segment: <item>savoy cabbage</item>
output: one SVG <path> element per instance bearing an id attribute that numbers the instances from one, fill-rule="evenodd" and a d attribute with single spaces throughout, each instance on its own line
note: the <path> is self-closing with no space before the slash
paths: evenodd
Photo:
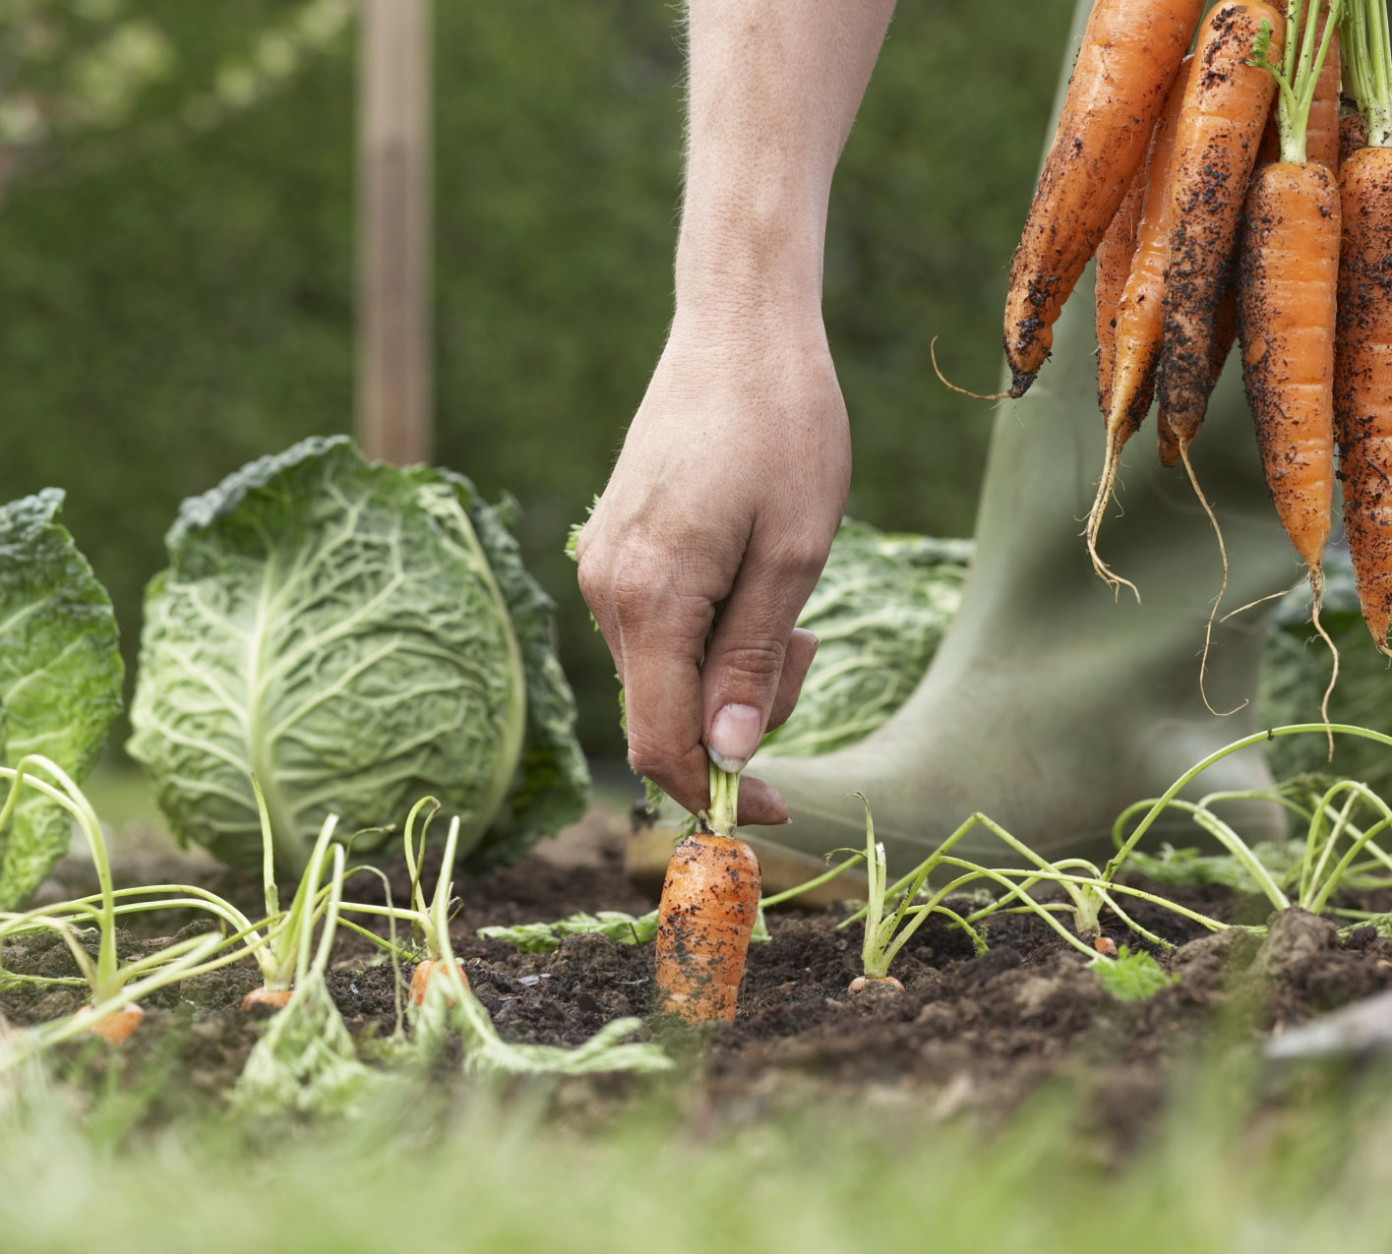
<path id="1" fill-rule="evenodd" d="M 279 861 L 298 870 L 326 814 L 337 813 L 358 857 L 371 856 L 388 840 L 384 828 L 422 796 L 435 795 L 464 819 L 460 842 L 474 868 L 516 860 L 534 840 L 579 816 L 588 797 L 588 770 L 573 731 L 574 703 L 548 639 L 551 601 L 526 572 L 507 524 L 511 510 L 487 506 L 464 477 L 440 470 L 368 464 L 345 437 L 307 440 L 280 455 L 252 462 L 210 492 L 186 501 L 166 539 L 171 564 L 149 586 L 129 751 L 147 767 L 173 831 L 234 864 L 257 865 L 262 841 L 250 776 L 255 775 L 266 793 Z"/>
<path id="2" fill-rule="evenodd" d="M 110 600 L 59 519 L 64 492 L 51 488 L 0 508 L 0 765 L 12 768 L 27 754 L 42 753 L 79 782 L 95 762 L 110 723 L 120 709 L 123 668 L 118 649 L 117 628 Z M 67 812 L 34 790 L 25 789 L 0 836 L 0 910 L 12 909 L 29 895 L 68 848 L 70 828 Z M 8 790 L 8 781 L 0 781 L 0 802 Z"/>

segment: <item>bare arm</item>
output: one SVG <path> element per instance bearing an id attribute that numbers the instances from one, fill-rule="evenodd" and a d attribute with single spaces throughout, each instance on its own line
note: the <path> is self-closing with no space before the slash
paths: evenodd
<path id="1" fill-rule="evenodd" d="M 822 261 L 830 182 L 887 27 L 894 0 L 690 0 L 690 130 L 686 190 L 676 262 L 676 309 L 670 336 L 602 499 L 580 540 L 580 584 L 614 656 L 627 692 L 630 761 L 691 810 L 707 801 L 707 751 L 730 770 L 744 766 L 765 730 L 789 715 L 816 644 L 793 625 L 819 574 L 841 515 L 850 472 L 850 433 L 821 318 Z M 787 814 L 780 797 L 756 780 L 743 781 L 741 822 L 781 822 Z M 708 649 L 705 641 L 720 603 L 724 607 Z"/>

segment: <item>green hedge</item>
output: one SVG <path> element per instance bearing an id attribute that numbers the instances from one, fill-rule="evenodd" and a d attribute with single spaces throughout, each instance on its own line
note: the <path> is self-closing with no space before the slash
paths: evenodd
<path id="1" fill-rule="evenodd" d="M 163 561 L 161 537 L 179 501 L 245 461 L 309 435 L 348 429 L 352 411 L 354 49 L 346 39 L 278 96 L 216 131 L 101 167 L 112 147 L 13 188 L 0 214 L 0 499 L 56 484 L 69 489 L 68 521 L 116 602 L 129 650 L 137 635 L 140 588 Z M 661 346 L 668 320 L 681 146 L 681 59 L 672 6 L 628 0 L 515 0 L 491 4 L 438 0 L 436 26 L 438 456 L 493 493 L 506 486 L 525 503 L 524 545 L 533 568 L 562 604 L 562 652 L 580 699 L 587 745 L 596 753 L 617 751 L 610 664 L 587 625 L 561 545 L 565 529 L 599 487 Z M 904 0 L 843 162 L 831 212 L 826 314 L 854 424 L 857 465 L 850 511 L 888 528 L 966 534 L 990 417 L 988 409 L 949 395 L 932 376 L 926 346 L 935 332 L 957 378 L 987 388 L 995 382 L 1004 273 L 1029 193 L 1072 0 Z M 163 25 L 180 50 L 183 81 L 161 85 L 151 105 L 175 99 L 284 6 L 269 0 L 191 6 L 181 0 L 128 0 Z"/>

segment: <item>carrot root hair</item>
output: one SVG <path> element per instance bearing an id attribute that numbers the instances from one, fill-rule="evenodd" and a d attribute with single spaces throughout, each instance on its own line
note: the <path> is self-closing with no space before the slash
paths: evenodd
<path id="1" fill-rule="evenodd" d="M 1086 534 L 1088 551 L 1095 572 L 1114 592 L 1115 597 L 1119 598 L 1121 588 L 1125 586 L 1131 590 L 1139 605 L 1141 599 L 1139 590 L 1132 582 L 1117 574 L 1101 559 L 1097 549 L 1097 540 L 1106 508 L 1112 498 L 1117 474 L 1121 441 L 1117 433 L 1109 433 L 1102 474 L 1098 484 L 1097 493 L 1087 519 Z"/>
<path id="2" fill-rule="evenodd" d="M 1199 677 L 1200 696 L 1209 712 L 1218 717 L 1229 717 L 1249 705 L 1249 699 L 1242 700 L 1240 704 L 1227 711 L 1216 710 L 1210 701 L 1206 689 L 1206 668 L 1212 644 L 1212 636 L 1217 614 L 1228 585 L 1230 569 L 1224 538 L 1214 509 L 1200 486 L 1189 455 L 1188 442 L 1180 441 L 1178 445 L 1179 455 L 1193 489 L 1208 518 L 1218 544 L 1222 567 L 1222 578 L 1219 590 L 1213 601 L 1206 625 Z"/>
<path id="3" fill-rule="evenodd" d="M 946 378 L 941 369 L 936 357 L 935 347 L 938 336 L 934 336 L 930 342 L 930 359 L 935 373 L 941 382 L 953 392 L 975 399 L 991 401 L 1009 399 L 1016 399 L 1023 391 L 1017 392 L 1012 390 L 993 394 L 979 394 L 958 386 Z"/>
<path id="4" fill-rule="evenodd" d="M 1339 650 L 1323 625 L 1320 616 L 1325 584 L 1322 566 L 1310 566 L 1309 579 L 1312 597 L 1312 624 L 1316 632 L 1325 643 L 1332 655 L 1332 666 L 1330 678 L 1321 702 L 1321 719 L 1325 726 L 1328 744 L 1328 761 L 1333 761 L 1335 744 L 1329 710 L 1329 705 L 1338 680 L 1340 669 L 1340 657 Z"/>

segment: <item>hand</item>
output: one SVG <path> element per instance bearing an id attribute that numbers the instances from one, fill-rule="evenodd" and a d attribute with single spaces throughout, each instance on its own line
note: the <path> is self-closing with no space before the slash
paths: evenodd
<path id="1" fill-rule="evenodd" d="M 708 805 L 708 747 L 719 766 L 738 771 L 753 754 L 764 732 L 789 717 L 816 649 L 816 638 L 793 625 L 817 580 L 841 517 L 850 474 L 849 425 L 818 311 L 779 308 L 679 315 L 605 492 L 578 540 L 579 585 L 610 648 L 626 692 L 630 763 L 694 813 Z M 760 780 L 744 779 L 740 791 L 740 822 L 781 823 L 788 817 L 782 798 Z M 723 602 L 714 635 L 706 639 Z"/>

